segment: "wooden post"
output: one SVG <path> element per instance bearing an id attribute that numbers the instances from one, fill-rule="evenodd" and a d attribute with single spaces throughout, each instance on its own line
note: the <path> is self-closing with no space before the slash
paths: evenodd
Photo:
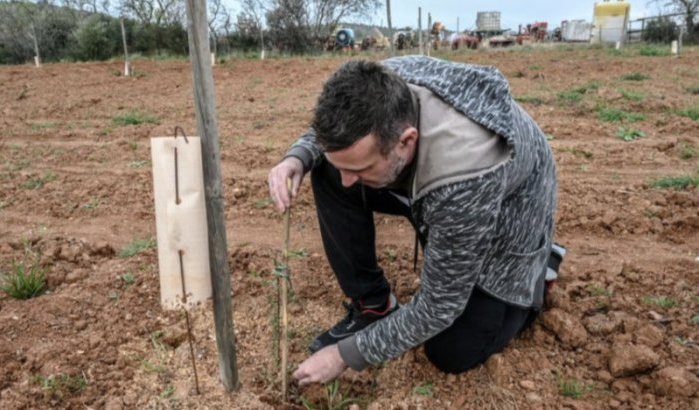
<path id="1" fill-rule="evenodd" d="M 39 49 L 38 45 L 38 41 L 34 24 L 32 23 L 31 22 L 31 27 L 34 46 L 35 51 L 35 55 L 34 59 L 36 68 L 41 66 L 41 61 Z"/>
<path id="2" fill-rule="evenodd" d="M 387 22 L 389 34 L 390 54 L 392 56 L 396 55 L 395 54 L 394 46 L 393 41 L 393 34 L 391 18 L 391 11 L 390 0 L 386 0 L 387 14 Z"/>
<path id="3" fill-rule="evenodd" d="M 431 13 L 428 12 L 427 33 L 428 33 L 427 38 L 426 45 L 427 55 L 429 58 L 431 50 L 432 46 L 432 36 L 433 38 L 432 29 L 432 24 Z"/>
<path id="4" fill-rule="evenodd" d="M 120 19 L 120 23 L 123 42 L 124 53 L 125 57 L 124 76 L 128 77 L 131 73 L 131 69 L 128 54 L 126 35 L 125 30 L 124 21 L 123 17 L 121 18 Z"/>
<path id="5" fill-rule="evenodd" d="M 421 7 L 418 7 L 418 33 L 419 53 L 420 55 L 424 55 L 423 48 L 423 42 L 421 20 Z"/>
<path id="6" fill-rule="evenodd" d="M 219 366 L 222 383 L 229 391 L 238 389 L 239 385 L 231 304 L 231 288 L 227 249 L 220 164 L 220 157 L 213 77 L 210 56 L 208 29 L 206 13 L 206 0 L 186 0 L 189 48 L 193 71 L 193 87 L 198 130 L 201 137 L 208 233 L 209 252 L 212 283 L 217 347 L 219 356 Z"/>

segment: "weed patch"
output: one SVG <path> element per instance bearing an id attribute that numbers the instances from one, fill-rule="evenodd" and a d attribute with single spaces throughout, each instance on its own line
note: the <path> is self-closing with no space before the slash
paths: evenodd
<path id="1" fill-rule="evenodd" d="M 689 93 L 695 95 L 699 95 L 699 86 L 691 86 L 693 87 L 689 87 L 685 90 Z"/>
<path id="2" fill-rule="evenodd" d="M 643 81 L 649 79 L 650 77 L 644 74 L 636 72 L 632 73 L 626 74 L 621 77 L 622 81 Z"/>
<path id="3" fill-rule="evenodd" d="M 624 90 L 620 90 L 622 97 L 626 100 L 635 102 L 639 102 L 644 100 L 645 98 L 645 94 L 639 92 Z"/>
<path id="4" fill-rule="evenodd" d="M 153 124 L 158 124 L 158 119 L 146 113 L 142 113 L 136 110 L 132 110 L 124 114 L 114 116 L 112 119 L 112 123 L 117 126 L 139 125 L 148 123 Z"/>
<path id="5" fill-rule="evenodd" d="M 303 396 L 299 397 L 304 407 L 308 410 L 322 409 L 325 410 L 339 410 L 348 408 L 352 404 L 356 402 L 356 400 L 349 398 L 344 398 L 339 388 L 339 381 L 335 380 L 325 386 L 325 403 L 318 403 L 320 407 L 314 407 L 316 406 Z"/>
<path id="6" fill-rule="evenodd" d="M 619 127 L 616 134 L 617 138 L 621 139 L 625 141 L 631 141 L 635 140 L 639 138 L 645 137 L 645 133 L 642 131 L 630 128 L 623 127 Z"/>
<path id="7" fill-rule="evenodd" d="M 118 254 L 118 256 L 123 257 L 131 257 L 136 255 L 148 249 L 155 248 L 157 242 L 152 238 L 147 239 L 137 239 L 125 246 Z"/>
<path id="8" fill-rule="evenodd" d="M 685 189 L 691 186 L 699 186 L 699 176 L 680 176 L 676 177 L 670 177 L 662 178 L 655 180 L 651 183 L 651 186 L 657 188 L 666 188 Z"/>
<path id="9" fill-rule="evenodd" d="M 658 306 L 664 308 L 670 308 L 675 306 L 676 302 L 672 299 L 668 297 L 664 296 L 652 297 L 648 296 L 643 298 L 643 303 L 650 305 Z"/>
<path id="10" fill-rule="evenodd" d="M 680 143 L 680 158 L 684 160 L 688 160 L 694 158 L 696 155 L 696 150 L 692 144 L 684 141 Z"/>
<path id="11" fill-rule="evenodd" d="M 602 107 L 598 109 L 598 115 L 600 120 L 606 122 L 627 122 L 632 123 L 645 120 L 645 115 L 639 113 L 629 112 L 624 111 L 616 108 L 610 107 Z"/>
<path id="12" fill-rule="evenodd" d="M 581 381 L 574 379 L 562 379 L 564 378 L 558 380 L 559 393 L 565 397 L 576 398 L 576 399 L 580 397 L 584 394 L 593 390 L 593 385 L 585 383 Z"/>
<path id="13" fill-rule="evenodd" d="M 88 381 L 84 374 L 78 375 L 68 375 L 60 374 L 55 376 L 53 375 L 47 377 L 40 375 L 36 375 L 34 378 L 34 382 L 40 385 L 44 391 L 53 397 L 56 397 L 60 399 L 75 395 L 83 391 L 88 386 Z"/>
<path id="14" fill-rule="evenodd" d="M 562 101 L 570 103 L 576 103 L 582 100 L 584 95 L 592 91 L 599 89 L 599 83 L 595 81 L 591 81 L 583 85 L 561 92 L 557 94 L 557 98 Z"/>
<path id="15" fill-rule="evenodd" d="M 417 386 L 413 389 L 413 393 L 423 396 L 432 397 L 433 395 L 433 387 L 434 387 L 432 382 L 427 382 L 427 383 Z"/>
<path id="16" fill-rule="evenodd" d="M 41 267 L 37 260 L 30 263 L 26 261 L 19 262 L 15 261 L 12 267 L 12 272 L 8 274 L 0 274 L 0 289 L 12 298 L 26 300 L 41 295 L 44 291 L 46 287 L 45 273 L 45 269 Z"/>
<path id="17" fill-rule="evenodd" d="M 670 56 L 670 51 L 666 47 L 650 46 L 644 46 L 639 49 L 639 54 L 642 56 L 649 56 L 653 57 L 662 56 Z"/>
<path id="18" fill-rule="evenodd" d="M 39 176 L 31 177 L 21 186 L 26 189 L 33 190 L 37 190 L 43 187 L 47 183 L 56 180 L 57 178 L 56 174 L 50 170 L 45 172 L 43 176 Z"/>
<path id="19" fill-rule="evenodd" d="M 526 103 L 534 105 L 540 105 L 544 104 L 544 100 L 539 97 L 533 96 L 524 95 L 526 96 L 515 97 L 515 101 L 522 103 Z"/>
<path id="20" fill-rule="evenodd" d="M 685 109 L 676 111 L 676 114 L 680 116 L 689 118 L 695 121 L 699 121 L 699 105 L 691 107 Z"/>

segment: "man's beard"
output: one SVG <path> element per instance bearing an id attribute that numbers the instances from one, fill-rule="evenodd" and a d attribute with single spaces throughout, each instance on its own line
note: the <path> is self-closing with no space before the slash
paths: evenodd
<path id="1" fill-rule="evenodd" d="M 388 172 L 385 178 L 371 185 L 372 188 L 384 188 L 396 181 L 398 177 L 404 169 L 406 165 L 407 160 L 396 153 L 392 150 L 389 156 L 389 167 Z"/>

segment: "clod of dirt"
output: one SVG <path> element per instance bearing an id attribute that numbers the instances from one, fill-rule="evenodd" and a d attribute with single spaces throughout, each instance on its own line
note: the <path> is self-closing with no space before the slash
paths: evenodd
<path id="1" fill-rule="evenodd" d="M 608 362 L 610 372 L 615 377 L 624 377 L 646 372 L 656 367 L 660 361 L 660 356 L 654 352 L 651 348 L 643 345 L 625 344 L 615 344 L 611 351 Z"/>
<path id="2" fill-rule="evenodd" d="M 658 346 L 664 339 L 664 335 L 663 331 L 656 326 L 651 324 L 649 324 L 639 329 L 635 332 L 635 337 L 636 343 L 647 346 L 653 348 Z"/>
<path id="3" fill-rule="evenodd" d="M 622 325 L 622 323 L 620 319 L 616 317 L 610 317 L 605 314 L 598 314 L 588 317 L 583 320 L 583 323 L 588 332 L 593 335 L 608 335 L 620 329 Z"/>
<path id="4" fill-rule="evenodd" d="M 187 331 L 178 325 L 174 325 L 164 330 L 162 337 L 162 342 L 176 349 L 181 344 L 187 339 Z"/>
<path id="5" fill-rule="evenodd" d="M 547 308 L 559 308 L 563 309 L 567 306 L 570 306 L 570 299 L 568 295 L 564 289 L 559 286 L 555 286 L 547 293 L 546 300 L 546 304 Z"/>
<path id="6" fill-rule="evenodd" d="M 123 408 L 122 399 L 118 397 L 111 397 L 106 400 L 104 409 L 107 410 L 122 410 Z"/>
<path id="7" fill-rule="evenodd" d="M 545 312 L 541 315 L 542 323 L 545 327 L 556 335 L 558 339 L 570 347 L 575 348 L 584 345 L 588 337 L 587 332 L 579 320 L 563 310 L 558 308 L 555 308 Z"/>
<path id="8" fill-rule="evenodd" d="M 699 378 L 685 368 L 675 367 L 667 367 L 658 371 L 655 375 L 654 386 L 657 393 L 663 395 L 688 397 L 697 396 L 699 389 Z"/>
<path id="9" fill-rule="evenodd" d="M 508 378 L 512 373 L 511 368 L 506 361 L 502 354 L 494 354 L 486 361 L 485 366 L 488 373 L 491 378 L 495 383 L 497 385 L 501 386 L 506 384 Z"/>
<path id="10" fill-rule="evenodd" d="M 64 281 L 67 283 L 75 283 L 84 279 L 88 277 L 89 273 L 87 269 L 76 268 L 66 274 Z"/>

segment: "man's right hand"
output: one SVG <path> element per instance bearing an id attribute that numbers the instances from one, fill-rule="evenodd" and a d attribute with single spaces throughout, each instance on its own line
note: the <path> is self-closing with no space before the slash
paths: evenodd
<path id="1" fill-rule="evenodd" d="M 269 171 L 268 181 L 270 196 L 276 207 L 280 212 L 284 212 L 291 205 L 292 201 L 296 196 L 304 175 L 303 164 L 300 159 L 293 157 L 287 157 Z M 287 179 L 291 179 L 291 190 L 289 191 L 287 184 Z"/>

